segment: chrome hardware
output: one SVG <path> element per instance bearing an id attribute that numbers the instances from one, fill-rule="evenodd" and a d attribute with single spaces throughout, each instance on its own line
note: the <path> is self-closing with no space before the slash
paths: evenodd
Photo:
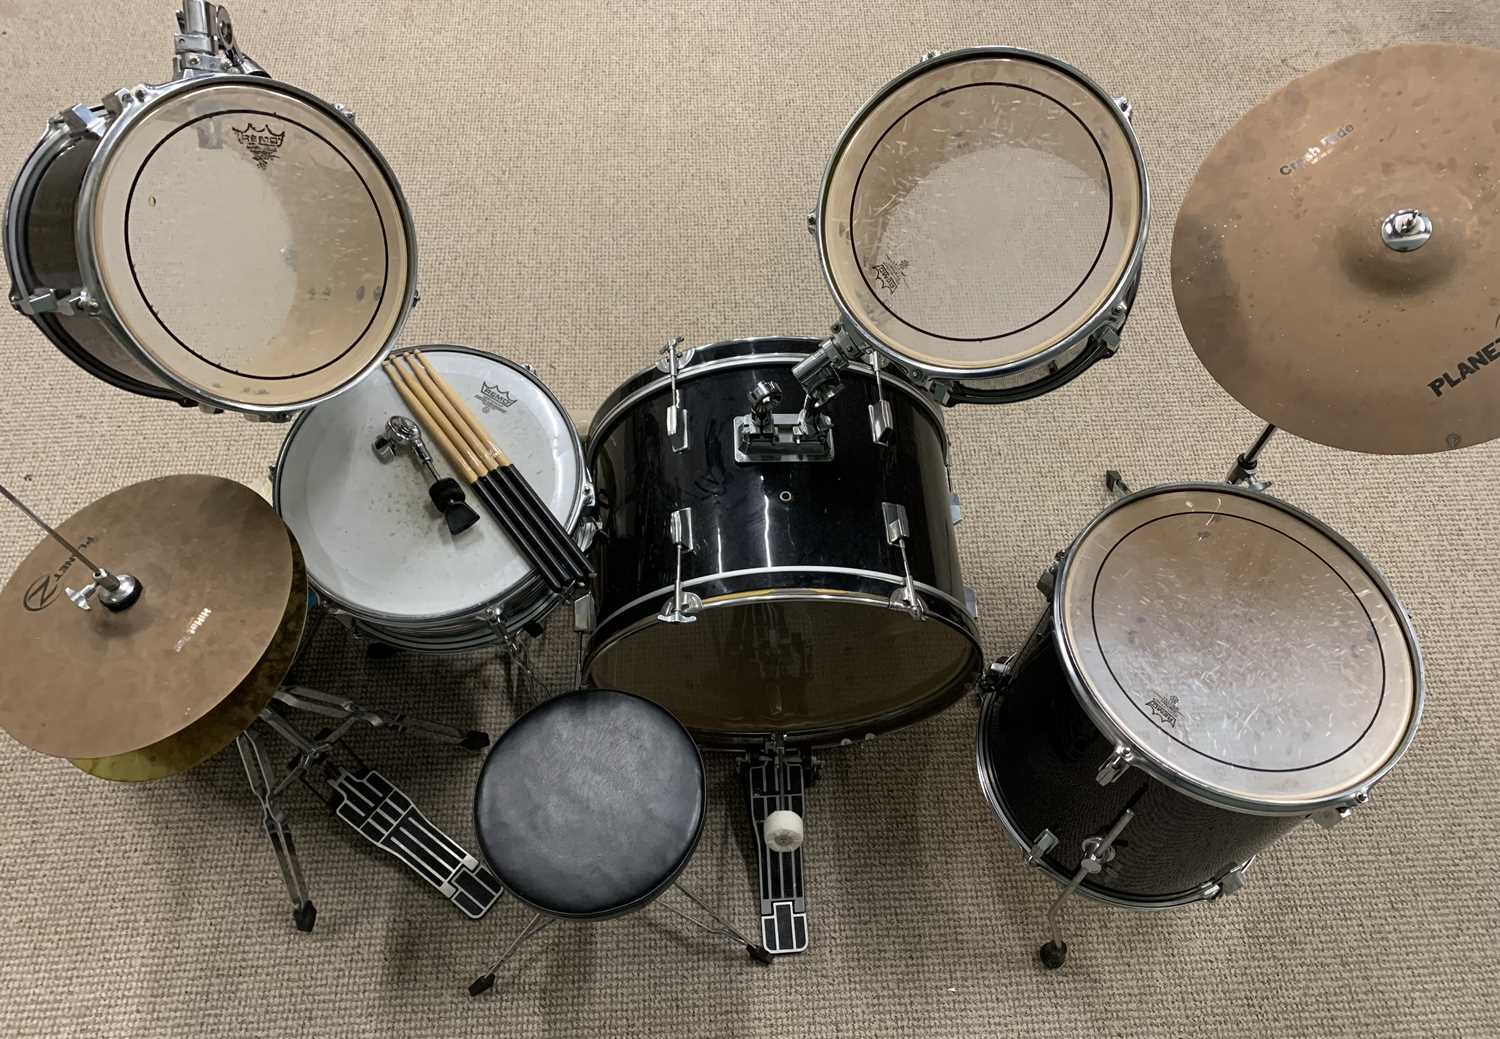
<path id="1" fill-rule="evenodd" d="M 1104 835 L 1086 838 L 1082 843 L 1083 857 L 1076 872 L 1048 910 L 1047 917 L 1051 939 L 1038 951 L 1043 965 L 1049 969 L 1061 967 L 1066 960 L 1067 945 L 1061 938 L 1058 918 L 1062 906 L 1088 876 L 1097 875 L 1115 856 L 1113 846 L 1119 835 L 1133 818 L 1134 812 L 1127 807 Z"/>
<path id="2" fill-rule="evenodd" d="M 1046 597 L 1050 599 L 1053 595 L 1059 566 L 1058 562 L 1053 562 L 1038 578 L 1036 582 L 1037 589 Z"/>
<path id="3" fill-rule="evenodd" d="M 24 315 L 29 316 L 53 313 L 66 316 L 78 314 L 95 315 L 101 310 L 100 304 L 86 290 L 79 288 L 64 290 L 42 288 L 32 291 L 25 297 L 12 297 L 12 306 Z"/>
<path id="4" fill-rule="evenodd" d="M 1042 859 L 1058 845 L 1059 840 L 1050 829 L 1044 829 L 1024 854 L 1024 864 L 1029 865 L 1040 865 Z"/>
<path id="5" fill-rule="evenodd" d="M 889 435 L 894 426 L 894 420 L 891 405 L 883 396 L 882 373 L 882 360 L 876 351 L 870 350 L 867 355 L 867 361 L 872 369 L 877 391 L 877 403 L 868 406 L 872 441 L 884 447 L 889 441 Z"/>
<path id="6" fill-rule="evenodd" d="M 105 116 L 86 105 L 79 104 L 62 111 L 57 118 L 74 135 L 102 138 L 109 122 Z"/>
<path id="7" fill-rule="evenodd" d="M 1247 882 L 1246 872 L 1249 865 L 1249 861 L 1237 865 L 1224 874 L 1213 886 L 1218 889 L 1209 897 L 1217 899 L 1230 896 L 1243 889 Z"/>
<path id="8" fill-rule="evenodd" d="M 333 107 L 338 114 L 350 122 L 356 121 L 356 113 L 351 109 L 341 103 L 334 103 Z"/>
<path id="9" fill-rule="evenodd" d="M 1101 786 L 1106 786 L 1116 781 L 1130 768 L 1134 761 L 1133 751 L 1122 745 L 1116 745 L 1114 752 L 1104 763 L 1096 774 L 1096 782 Z"/>
<path id="10" fill-rule="evenodd" d="M 1427 215 L 1418 209 L 1399 209 L 1387 216 L 1381 224 L 1381 237 L 1384 244 L 1393 251 L 1402 252 L 1409 252 L 1420 248 L 1427 243 L 1433 232 L 1433 223 Z"/>
<path id="11" fill-rule="evenodd" d="M 677 347 L 685 340 L 680 335 L 668 341 L 661 349 L 661 353 L 665 355 L 670 375 L 671 402 L 667 407 L 665 417 L 668 441 L 674 453 L 681 453 L 689 448 L 688 415 L 681 405 L 681 398 L 677 382 L 680 363 Z"/>
<path id="12" fill-rule="evenodd" d="M 806 224 L 807 230 L 810 235 L 816 235 L 817 225 L 817 215 L 815 211 L 810 211 L 806 216 Z"/>
<path id="13" fill-rule="evenodd" d="M 586 634 L 592 632 L 596 624 L 597 618 L 596 603 L 591 593 L 585 593 L 573 602 L 575 632 Z"/>
<path id="14" fill-rule="evenodd" d="M 949 502 L 950 521 L 953 526 L 959 526 L 962 520 L 962 513 L 959 495 L 955 492 L 950 491 Z"/>
<path id="15" fill-rule="evenodd" d="M 783 414 L 774 412 L 774 407 L 782 400 L 782 389 L 773 381 L 761 381 L 753 387 L 749 394 L 751 414 L 736 417 L 733 424 L 735 460 L 740 463 L 831 461 L 834 453 L 831 419 L 819 413 Z"/>
<path id="16" fill-rule="evenodd" d="M 893 592 L 890 597 L 891 606 L 906 610 L 919 620 L 925 619 L 927 611 L 921 598 L 918 594 L 910 569 L 906 545 L 911 533 L 905 506 L 888 502 L 882 502 L 882 515 L 887 543 L 899 547 L 905 577 L 904 586 Z"/>
<path id="17" fill-rule="evenodd" d="M 703 608 L 702 598 L 694 593 L 684 591 L 682 583 L 683 558 L 685 554 L 693 552 L 695 548 L 691 508 L 682 508 L 673 512 L 669 519 L 669 536 L 676 549 L 676 574 L 673 596 L 663 606 L 657 619 L 666 623 L 691 623 L 697 621 L 695 614 Z"/>
<path id="18" fill-rule="evenodd" d="M 174 73 L 180 78 L 233 71 L 249 75 L 267 75 L 265 70 L 238 48 L 231 17 L 226 7 L 208 4 L 205 0 L 183 0 L 182 10 L 176 14 L 178 31 L 174 39 Z"/>
<path id="19" fill-rule="evenodd" d="M 793 373 L 808 395 L 803 412 L 819 409 L 842 390 L 842 382 L 839 372 L 861 356 L 861 351 L 839 324 L 832 327 L 830 336 L 810 355 L 793 367 Z"/>
<path id="20" fill-rule="evenodd" d="M 1133 106 L 1127 97 L 1121 96 L 1117 96 L 1112 99 L 1114 103 L 1127 123 L 1133 122 Z"/>
<path id="21" fill-rule="evenodd" d="M 974 588 L 966 585 L 963 588 L 964 607 L 966 611 L 972 619 L 977 620 L 979 616 L 978 609 L 977 594 Z"/>
<path id="22" fill-rule="evenodd" d="M 79 591 L 65 587 L 67 597 L 82 609 L 89 610 L 88 599 L 97 592 L 100 603 L 113 612 L 121 611 L 133 605 L 140 597 L 142 590 L 141 582 L 129 574 L 114 574 L 94 562 L 75 545 L 64 537 L 4 486 L 0 484 L 0 494 L 18 508 L 48 535 L 69 551 L 70 555 L 88 567 L 92 575 L 92 582 Z"/>
<path id="23" fill-rule="evenodd" d="M 944 52 L 940 50 L 930 50 L 923 53 L 919 59 L 918 64 L 929 62 L 941 56 Z"/>
<path id="24" fill-rule="evenodd" d="M 1366 805 L 1370 802 L 1370 795 L 1368 790 L 1359 790 L 1353 797 L 1351 802 L 1322 809 L 1311 814 L 1312 819 L 1325 829 L 1331 829 L 1349 818 L 1355 808 Z"/>

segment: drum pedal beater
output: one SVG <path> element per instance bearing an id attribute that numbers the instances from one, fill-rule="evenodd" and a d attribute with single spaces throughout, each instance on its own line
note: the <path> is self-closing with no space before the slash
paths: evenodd
<path id="1" fill-rule="evenodd" d="M 1126 807 L 1105 835 L 1087 838 L 1082 843 L 1084 853 L 1077 870 L 1063 891 L 1059 893 L 1047 912 L 1050 940 L 1040 947 L 1038 955 L 1044 967 L 1050 970 L 1060 968 L 1066 961 L 1068 947 L 1061 937 L 1059 917 L 1062 906 L 1088 877 L 1099 873 L 1114 857 L 1113 845 L 1119 835 L 1134 817 L 1134 811 Z M 1036 863 L 1058 842 L 1050 831 L 1045 831 L 1025 857 L 1028 864 Z"/>
<path id="2" fill-rule="evenodd" d="M 310 932 L 317 916 L 296 852 L 283 799 L 287 789 L 295 780 L 306 782 L 336 814 L 370 842 L 400 860 L 472 919 L 481 918 L 503 893 L 496 878 L 476 858 L 429 821 L 396 786 L 360 761 L 358 771 L 349 771 L 330 759 L 333 749 L 355 725 L 419 734 L 478 753 L 489 745 L 489 735 L 475 730 L 466 731 L 400 714 L 387 718 L 346 699 L 297 685 L 279 690 L 257 719 L 281 736 L 297 750 L 289 770 L 279 778 L 252 727 L 243 731 L 235 740 L 247 778 L 263 814 L 263 826 L 271 843 L 293 906 L 293 919 L 298 931 Z M 337 724 L 311 741 L 283 716 L 290 708 L 333 719 Z"/>

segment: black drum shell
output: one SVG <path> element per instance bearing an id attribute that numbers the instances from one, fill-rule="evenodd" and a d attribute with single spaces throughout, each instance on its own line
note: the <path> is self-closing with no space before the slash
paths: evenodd
<path id="1" fill-rule="evenodd" d="M 933 614 L 925 623 L 947 625 L 962 632 L 978 653 L 973 621 L 966 611 L 946 466 L 946 439 L 939 410 L 915 390 L 886 378 L 884 392 L 895 416 L 888 445 L 873 443 L 867 408 L 878 399 L 869 370 L 846 371 L 843 391 L 827 405 L 834 432 L 834 461 L 739 464 L 734 457 L 734 419 L 750 411 L 748 392 L 760 381 L 775 381 L 784 393 L 778 413 L 798 412 L 804 399 L 791 368 L 818 347 L 818 341 L 799 337 L 732 341 L 699 348 L 678 378 L 691 438 L 688 451 L 673 453 L 666 440 L 665 411 L 671 399 L 664 374 L 651 368 L 626 383 L 602 405 L 586 451 L 598 494 L 600 531 L 595 543 L 597 623 L 586 654 L 590 668 L 612 640 L 655 620 L 674 584 L 678 554 L 668 535 L 669 515 L 678 508 L 692 508 L 696 551 L 683 556 L 683 580 L 705 579 L 689 589 L 705 597 L 789 590 L 829 589 L 888 599 L 903 571 L 901 550 L 884 536 L 881 502 L 904 505 L 911 531 L 906 552 L 914 581 L 941 594 L 925 596 Z M 791 718 L 783 734 L 800 742 L 835 743 L 899 726 L 949 705 L 978 671 L 980 656 L 964 663 L 967 679 L 881 717 L 847 718 L 847 724 L 802 729 Z M 728 722 L 715 732 L 690 724 L 706 745 L 754 743 L 774 733 L 741 730 Z"/>
<path id="2" fill-rule="evenodd" d="M 1192 798 L 1134 767 L 1106 787 L 1098 785 L 1096 775 L 1115 747 L 1086 714 L 1069 681 L 1054 634 L 1050 607 L 1025 647 L 1010 663 L 1007 680 L 984 703 L 978 731 L 979 780 L 991 805 L 1019 843 L 1030 847 L 1046 828 L 1058 838 L 1058 844 L 1040 863 L 1060 880 L 1069 880 L 1080 866 L 1083 840 L 1105 834 L 1127 806 L 1136 813 L 1113 844 L 1114 856 L 1098 874 L 1085 878 L 1079 890 L 1097 899 L 1142 908 L 1163 908 L 1218 895 L 1218 880 L 1303 822 L 1304 815 L 1258 815 L 1226 809 Z"/>

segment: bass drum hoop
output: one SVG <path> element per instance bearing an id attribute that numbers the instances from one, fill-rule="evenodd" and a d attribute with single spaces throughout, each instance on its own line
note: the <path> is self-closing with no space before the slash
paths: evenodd
<path id="1" fill-rule="evenodd" d="M 1123 303 L 1128 314 L 1143 267 L 1150 222 L 1150 185 L 1143 154 L 1131 124 L 1114 100 L 1095 80 L 1067 62 L 1035 51 L 1005 46 L 978 46 L 944 52 L 904 70 L 867 100 L 843 129 L 824 169 L 815 216 L 820 268 L 844 326 L 859 343 L 882 354 L 896 364 L 920 376 L 921 381 L 942 383 L 961 388 L 949 398 L 955 403 L 1001 403 L 1029 399 L 1069 382 L 1109 352 L 1087 343 L 1105 325 L 1124 317 L 1115 310 Z M 1048 66 L 1075 80 L 1102 102 L 1113 115 L 1131 150 L 1141 192 L 1140 220 L 1133 246 L 1117 284 L 1102 305 L 1067 337 L 1042 352 L 988 369 L 956 368 L 926 362 L 895 350 L 876 335 L 866 332 L 838 290 L 824 240 L 823 223 L 834 175 L 850 139 L 869 114 L 895 90 L 927 71 L 944 64 L 981 57 L 1016 58 Z M 1034 392 L 1012 396 L 1034 384 L 986 391 L 984 379 L 1017 375 L 1050 365 L 1082 344 L 1088 345 L 1083 354 L 1058 370 L 1062 378 L 1041 377 Z"/>
<path id="2" fill-rule="evenodd" d="M 785 729 L 774 732 L 693 729 L 695 740 L 706 747 L 733 749 L 761 746 L 768 737 L 781 733 L 792 742 L 814 746 L 848 745 L 871 736 L 893 731 L 941 712 L 961 698 L 982 665 L 983 653 L 971 617 L 942 591 L 919 583 L 929 615 L 923 623 L 942 623 L 962 635 L 970 643 L 971 655 L 965 671 L 971 678 L 895 709 L 855 722 L 846 722 L 809 729 Z M 858 590 L 829 589 L 831 573 L 813 568 L 792 568 L 774 572 L 782 577 L 805 573 L 809 586 L 770 586 L 750 583 L 743 578 L 765 577 L 770 571 L 755 571 L 733 575 L 735 590 L 703 598 L 703 610 L 731 608 L 740 605 L 775 602 L 835 601 L 891 609 L 889 592 L 899 588 L 904 579 L 891 575 L 845 571 Z M 603 654 L 632 636 L 662 622 L 656 617 L 664 595 L 671 596 L 671 587 L 644 595 L 597 626 L 589 638 L 583 665 L 584 677 L 591 677 L 594 665 Z M 725 581 L 725 575 L 712 575 L 684 583 L 684 589 Z"/>
<path id="3" fill-rule="evenodd" d="M 309 570 L 308 582 L 323 603 L 333 611 L 360 623 L 363 631 L 393 631 L 403 638 L 411 637 L 400 633 L 422 633 L 456 623 L 473 622 L 482 623 L 481 618 L 486 611 L 520 599 L 544 586 L 541 577 L 534 572 L 485 602 L 466 606 L 443 614 L 418 618 L 394 616 L 356 606 L 325 590 Z M 573 430 L 572 444 L 575 463 L 578 467 L 578 486 L 565 528 L 581 550 L 587 551 L 592 539 L 592 531 L 584 520 L 584 511 L 592 492 L 592 483 L 586 463 L 581 439 L 570 415 L 553 392 L 537 374 L 519 363 L 499 355 L 475 348 L 452 344 L 430 344 L 409 349 L 430 352 L 471 354 L 490 360 L 520 373 L 540 390 Z M 306 421 L 311 408 L 298 414 L 282 443 L 273 467 L 272 506 L 281 515 L 281 485 L 286 459 L 296 435 Z M 541 601 L 549 605 L 530 607 L 515 618 L 503 617 L 508 632 L 513 632 L 536 620 L 549 615 L 562 601 L 561 594 L 549 592 Z M 493 638 L 462 649 L 477 648 L 494 642 Z"/>
<path id="4" fill-rule="evenodd" d="M 51 125 L 40 139 L 18 174 L 8 194 L 5 215 L 4 243 L 6 262 L 11 275 L 12 292 L 18 300 L 40 286 L 28 258 L 25 243 L 36 193 L 44 176 L 72 136 L 64 125 Z M 168 387 L 144 382 L 104 362 L 82 346 L 53 314 L 44 313 L 27 316 L 64 356 L 90 375 L 117 388 L 137 395 L 176 402 L 185 406 L 195 406 L 198 402 Z M 99 105 L 89 108 L 96 115 L 104 115 L 107 111 Z M 75 214 L 78 197 L 74 194 Z"/>
<path id="5" fill-rule="evenodd" d="M 1021 833 L 1000 787 L 994 779 L 987 736 L 994 719 L 999 693 L 983 697 L 977 729 L 976 750 L 976 766 L 979 784 L 984 797 L 1008 837 L 1023 853 L 1030 854 L 1033 842 Z M 1091 878 L 1085 878 L 1077 890 L 1085 896 L 1100 902 L 1136 910 L 1147 911 L 1170 909 L 1200 901 L 1211 900 L 1218 894 L 1217 881 L 1211 877 L 1198 887 L 1156 896 L 1144 896 L 1125 893 L 1096 885 Z M 1069 885 L 1073 876 L 1060 869 L 1044 855 L 1032 862 L 1061 885 Z M 1235 867 L 1241 870 L 1248 868 L 1254 856 Z"/>

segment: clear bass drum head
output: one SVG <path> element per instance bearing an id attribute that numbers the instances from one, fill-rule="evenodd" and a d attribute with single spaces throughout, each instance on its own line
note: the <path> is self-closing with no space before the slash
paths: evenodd
<path id="1" fill-rule="evenodd" d="M 1019 50 L 984 48 L 951 52 L 918 64 L 872 99 L 845 130 L 826 171 L 818 216 L 819 245 L 826 278 L 844 316 L 868 343 L 931 374 L 974 377 L 1013 373 L 1054 358 L 1091 329 L 1138 270 L 1145 233 L 1146 178 L 1136 140 L 1118 106 L 1086 77 L 1058 61 Z"/>
<path id="2" fill-rule="evenodd" d="M 470 506 L 480 513 L 479 522 L 457 536 L 451 534 L 427 494 L 433 480 L 408 450 L 382 462 L 371 447 L 391 416 L 411 414 L 383 371 L 341 395 L 302 414 L 287 436 L 274 481 L 274 504 L 302 548 L 309 577 L 320 594 L 359 618 L 392 626 L 423 627 L 473 615 L 489 605 L 500 605 L 534 576 L 529 562 L 519 554 L 472 490 L 466 489 Z M 493 355 L 452 347 L 430 347 L 421 351 L 461 396 L 566 529 L 573 529 L 583 503 L 581 443 L 568 415 L 531 372 Z M 437 442 L 423 434 L 438 473 L 454 476 Z"/>
<path id="3" fill-rule="evenodd" d="M 322 102 L 275 82 L 206 81 L 147 104 L 101 151 L 83 186 L 82 237 L 92 247 L 84 252 L 114 320 L 151 363 L 202 399 L 240 410 L 291 410 L 326 398 L 358 379 L 385 354 L 412 304 L 414 249 L 409 213 L 383 160 L 343 116 Z"/>

